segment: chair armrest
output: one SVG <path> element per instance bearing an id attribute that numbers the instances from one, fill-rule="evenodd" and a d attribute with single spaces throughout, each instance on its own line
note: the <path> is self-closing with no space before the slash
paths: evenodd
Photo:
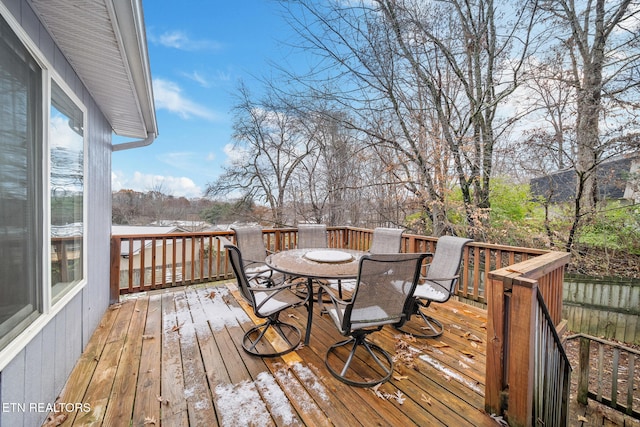
<path id="1" fill-rule="evenodd" d="M 345 306 L 350 304 L 350 301 L 342 300 L 335 296 L 330 287 L 326 285 L 321 283 L 318 290 L 318 306 L 321 314 L 324 310 L 323 306 L 324 306 L 322 295 L 323 292 L 326 292 L 335 308 L 337 309 L 339 305 Z"/>
<path id="2" fill-rule="evenodd" d="M 268 292 L 279 291 L 291 288 L 291 287 L 295 286 L 295 283 L 289 282 L 289 283 L 277 285 L 278 286 L 264 287 L 255 287 L 253 286 L 248 289 L 252 292 Z"/>
<path id="3" fill-rule="evenodd" d="M 461 276 L 457 275 L 454 275 L 456 276 L 437 278 L 428 278 L 425 276 L 420 276 L 420 280 L 435 281 L 433 282 L 442 281 L 448 281 L 457 279 Z"/>
<path id="4" fill-rule="evenodd" d="M 267 292 L 270 294 L 255 308 L 258 310 L 274 297 L 284 291 L 288 290 L 292 292 L 291 288 L 296 284 L 290 282 L 289 283 L 271 287 L 250 287 L 249 291 L 253 293 L 262 292 Z M 300 301 L 292 305 L 296 306 L 307 303 L 308 299 L 312 297 L 312 293 L 308 291 L 306 298 L 300 298 Z"/>

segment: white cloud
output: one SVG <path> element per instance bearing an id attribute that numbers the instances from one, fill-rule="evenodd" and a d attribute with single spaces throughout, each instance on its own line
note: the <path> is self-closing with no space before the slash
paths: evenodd
<path id="1" fill-rule="evenodd" d="M 141 192 L 146 192 L 154 190 L 158 190 L 165 194 L 177 197 L 196 198 L 202 196 L 202 190 L 190 178 L 147 174 L 136 171 L 131 178 L 120 172 L 112 172 L 112 190 L 117 191 L 124 189 L 129 189 Z"/>
<path id="2" fill-rule="evenodd" d="M 186 32 L 179 30 L 174 30 L 170 31 L 167 31 L 158 36 L 150 34 L 149 38 L 151 42 L 167 47 L 187 51 L 210 50 L 217 50 L 221 49 L 223 45 L 216 41 L 203 39 L 199 40 L 190 38 Z"/>
<path id="3" fill-rule="evenodd" d="M 193 117 L 197 117 L 209 120 L 213 120 L 217 119 L 217 115 L 206 107 L 198 104 L 184 97 L 182 93 L 182 89 L 175 83 L 165 79 L 155 78 L 153 81 L 153 86 L 156 108 L 160 109 L 164 109 L 177 114 L 181 117 L 187 119 Z"/>
<path id="4" fill-rule="evenodd" d="M 226 162 L 229 164 L 233 164 L 239 162 L 247 158 L 248 151 L 240 147 L 235 146 L 232 142 L 223 146 L 223 152 L 226 154 L 227 158 Z"/>
<path id="5" fill-rule="evenodd" d="M 190 79 L 194 81 L 201 86 L 206 88 L 210 88 L 211 86 L 211 82 L 207 80 L 204 76 L 197 71 L 195 71 L 191 73 L 184 73 L 185 76 Z"/>

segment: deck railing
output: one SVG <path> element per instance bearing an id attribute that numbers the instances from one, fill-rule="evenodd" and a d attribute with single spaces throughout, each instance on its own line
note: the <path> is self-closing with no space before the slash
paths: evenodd
<path id="1" fill-rule="evenodd" d="M 556 401 L 546 403 L 565 405 L 568 400 L 568 373 L 570 369 L 557 332 L 562 326 L 562 289 L 564 270 L 571 256 L 567 253 L 549 252 L 540 256 L 491 272 L 488 291 L 487 354 L 485 396 L 485 408 L 489 413 L 506 414 L 509 424 L 515 426 L 526 426 L 537 425 L 545 411 L 543 406 L 536 405 L 540 399 L 544 399 L 553 388 L 562 389 L 562 393 L 556 395 Z M 540 383 L 544 365 L 560 364 L 560 373 L 550 374 L 547 382 Z M 541 345 L 548 349 L 558 349 L 550 353 L 541 350 Z M 556 411 L 562 411 L 561 406 L 555 406 Z"/>
<path id="2" fill-rule="evenodd" d="M 534 375 L 533 404 L 532 425 L 553 426 L 562 426 L 567 425 L 568 417 L 568 406 L 571 366 L 558 333 L 549 313 L 539 288 L 536 293 L 538 302 L 535 324 L 538 329 L 535 336 Z"/>
<path id="3" fill-rule="evenodd" d="M 635 372 L 640 366 L 636 366 L 636 361 L 640 360 L 640 351 L 620 344 L 616 342 L 610 341 L 584 334 L 571 335 L 567 340 L 579 339 L 579 354 L 577 402 L 587 406 L 588 399 L 592 399 L 635 418 L 640 420 L 640 404 L 637 393 L 640 385 L 635 379 Z M 597 343 L 597 348 L 592 347 L 591 343 Z M 595 366 L 592 365 L 591 361 L 595 361 Z"/>
<path id="4" fill-rule="evenodd" d="M 111 266 L 111 301 L 118 301 L 119 295 L 124 294 L 213 281 L 231 277 L 231 270 L 226 260 L 226 254 L 215 237 L 222 236 L 234 241 L 234 231 L 200 232 L 147 235 L 112 235 Z M 460 280 L 455 293 L 464 300 L 485 304 L 489 272 L 544 254 L 544 250 L 472 242 L 465 248 Z M 328 243 L 330 247 L 366 250 L 371 246 L 373 230 L 350 227 L 328 227 Z M 297 244 L 297 230 L 293 228 L 267 229 L 263 231 L 266 247 L 273 252 L 294 248 Z M 402 252 L 434 252 L 437 238 L 410 234 L 404 234 L 402 242 Z"/>
<path id="5" fill-rule="evenodd" d="M 536 378 L 543 376 L 551 380 L 544 387 L 564 387 L 559 399 L 565 399 L 566 379 L 544 374 L 541 369 L 563 362 L 561 355 L 550 361 L 540 355 L 553 347 L 555 353 L 562 353 L 556 330 L 561 327 L 563 277 L 565 267 L 569 261 L 569 254 L 535 249 L 472 242 L 465 247 L 456 295 L 463 301 L 487 306 L 487 364 L 485 394 L 485 407 L 489 413 L 506 414 L 511 425 L 532 425 L 533 417 L 545 409 L 535 403 L 534 389 Z M 221 231 L 204 233 L 178 233 L 174 234 L 111 236 L 111 301 L 116 303 L 123 294 L 231 278 L 232 274 L 224 251 L 216 237 L 222 236 L 235 241 L 234 231 Z M 350 227 L 328 227 L 328 247 L 366 250 L 371 246 L 373 230 Z M 277 229 L 264 229 L 263 234 L 267 249 L 275 252 L 297 247 L 297 230 L 290 228 Z M 410 234 L 404 234 L 402 241 L 402 252 L 435 252 L 437 238 Z M 548 319 L 547 326 L 541 318 Z"/>

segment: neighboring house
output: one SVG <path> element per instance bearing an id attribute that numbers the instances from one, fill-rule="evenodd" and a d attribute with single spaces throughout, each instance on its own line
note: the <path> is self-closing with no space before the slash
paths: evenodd
<path id="1" fill-rule="evenodd" d="M 93 0 L 89 3 L 70 0 L 0 0 L 0 427 L 40 425 L 46 417 L 47 406 L 54 403 L 68 376 L 100 321 L 109 304 L 111 210 L 111 151 L 151 144 L 157 133 L 157 129 L 141 0 Z M 112 145 L 112 133 L 137 139 L 120 145 Z"/>
<path id="2" fill-rule="evenodd" d="M 613 159 L 600 164 L 597 171 L 599 196 L 600 200 L 625 200 L 635 203 L 640 203 L 640 156 L 630 156 Z M 535 196 L 543 197 L 553 203 L 561 203 L 574 200 L 576 192 L 576 173 L 573 168 L 552 173 L 546 176 L 530 180 L 531 193 Z"/>

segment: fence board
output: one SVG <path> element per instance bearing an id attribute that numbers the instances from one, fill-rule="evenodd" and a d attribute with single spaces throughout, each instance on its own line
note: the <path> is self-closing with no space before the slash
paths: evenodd
<path id="1" fill-rule="evenodd" d="M 568 320 L 568 328 L 574 331 L 640 345 L 640 304 L 639 300 L 640 292 L 640 282 L 631 280 L 590 278 L 581 276 L 567 276 L 565 280 L 564 303 L 563 317 Z"/>

